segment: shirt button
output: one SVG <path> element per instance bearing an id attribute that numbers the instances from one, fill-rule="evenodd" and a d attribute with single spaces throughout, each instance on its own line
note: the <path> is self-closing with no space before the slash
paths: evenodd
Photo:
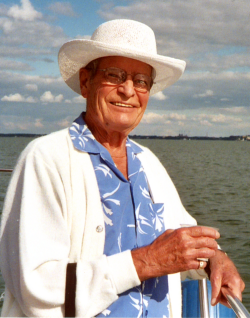
<path id="1" fill-rule="evenodd" d="M 103 226 L 99 225 L 96 227 L 96 231 L 99 233 L 103 231 Z"/>

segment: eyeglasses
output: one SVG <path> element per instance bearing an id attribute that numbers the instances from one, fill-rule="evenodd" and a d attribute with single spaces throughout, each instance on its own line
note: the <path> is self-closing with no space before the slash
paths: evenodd
<path id="1" fill-rule="evenodd" d="M 104 72 L 105 83 L 109 85 L 119 85 L 123 83 L 127 80 L 127 76 L 129 75 L 133 76 L 132 77 L 134 88 L 135 90 L 141 92 L 149 92 L 153 84 L 153 78 L 149 76 L 144 74 L 129 74 L 125 71 L 119 68 L 111 67 L 110 68 L 102 69 L 96 69 Z"/>

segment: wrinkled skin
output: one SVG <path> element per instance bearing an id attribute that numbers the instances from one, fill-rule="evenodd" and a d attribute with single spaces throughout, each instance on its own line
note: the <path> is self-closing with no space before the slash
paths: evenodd
<path id="1" fill-rule="evenodd" d="M 227 306 L 225 298 L 221 295 L 221 287 L 229 288 L 240 299 L 242 299 L 241 294 L 245 286 L 236 268 L 233 263 L 224 252 L 218 250 L 218 246 L 216 240 L 220 235 L 215 229 L 201 226 L 196 227 L 182 228 L 175 230 L 167 230 L 150 245 L 132 251 L 133 260 L 139 277 L 142 282 L 150 278 L 199 268 L 200 263 L 196 258 L 210 258 L 209 270 L 212 272 L 210 277 L 212 288 L 212 306 L 220 302 Z M 204 267 L 208 266 L 206 261 Z"/>
<path id="2" fill-rule="evenodd" d="M 234 264 L 224 252 L 218 250 L 215 256 L 210 259 L 210 269 L 211 273 L 210 278 L 212 289 L 212 300 L 210 304 L 215 305 L 219 302 L 227 306 L 228 306 L 227 302 L 225 298 L 221 292 L 221 287 L 224 287 L 229 290 L 242 301 L 242 293 L 245 287 L 245 285 L 238 272 Z"/>

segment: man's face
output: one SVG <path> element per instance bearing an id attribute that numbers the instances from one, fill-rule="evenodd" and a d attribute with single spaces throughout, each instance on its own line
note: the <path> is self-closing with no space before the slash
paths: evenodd
<path id="1" fill-rule="evenodd" d="M 85 118 L 88 124 L 90 123 L 99 129 L 103 130 L 107 133 L 119 132 L 127 135 L 131 131 L 138 125 L 146 109 L 149 97 L 149 92 L 139 92 L 134 89 L 132 77 L 128 75 L 127 79 L 124 83 L 117 85 L 108 85 L 105 83 L 104 72 L 98 70 L 113 67 L 119 68 L 130 74 L 143 74 L 151 76 L 152 68 L 148 64 L 132 59 L 121 57 L 106 57 L 101 59 L 97 69 L 97 73 L 92 80 L 89 75 L 86 84 L 86 88 L 83 95 L 87 100 L 87 109 Z"/>

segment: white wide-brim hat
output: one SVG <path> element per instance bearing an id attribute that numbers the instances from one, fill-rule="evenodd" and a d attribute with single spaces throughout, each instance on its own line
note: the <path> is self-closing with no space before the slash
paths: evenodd
<path id="1" fill-rule="evenodd" d="M 152 66 L 155 71 L 154 83 L 149 94 L 152 95 L 175 83 L 180 78 L 184 71 L 186 65 L 185 61 L 164 56 L 157 54 L 156 42 L 154 33 L 152 29 L 146 25 L 136 21 L 124 19 L 118 19 L 106 22 L 100 25 L 94 32 L 90 40 L 84 39 L 78 39 L 67 42 L 61 47 L 58 56 L 58 61 L 61 74 L 65 82 L 72 90 L 81 95 L 79 77 L 79 70 L 93 60 L 103 57 L 112 56 L 120 56 L 139 60 Z"/>

